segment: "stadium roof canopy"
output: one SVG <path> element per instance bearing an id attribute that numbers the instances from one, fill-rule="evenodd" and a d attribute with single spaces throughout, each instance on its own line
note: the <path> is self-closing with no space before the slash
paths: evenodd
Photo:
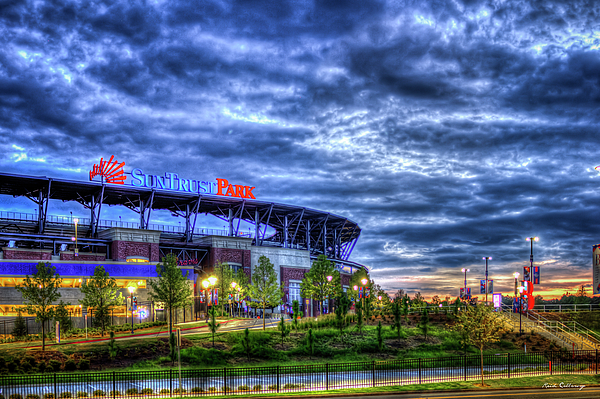
<path id="1" fill-rule="evenodd" d="M 37 234 L 44 234 L 49 200 L 77 201 L 90 211 L 90 229 L 94 238 L 97 234 L 102 205 L 124 206 L 140 214 L 139 228 L 148 229 L 150 225 L 151 211 L 156 210 L 169 210 L 172 215 L 185 218 L 185 232 L 182 241 L 193 242 L 197 217 L 201 214 L 209 214 L 228 222 L 228 236 L 243 236 L 240 229 L 240 221 L 243 220 L 254 225 L 253 239 L 255 245 L 276 246 L 309 250 L 312 255 L 325 254 L 328 258 L 347 261 L 356 243 L 361 231 L 356 223 L 344 217 L 313 209 L 277 203 L 223 196 L 200 194 L 90 181 L 86 182 L 35 176 L 0 173 L 0 194 L 29 198 L 39 206 Z M 268 231 L 267 226 L 275 230 Z"/>

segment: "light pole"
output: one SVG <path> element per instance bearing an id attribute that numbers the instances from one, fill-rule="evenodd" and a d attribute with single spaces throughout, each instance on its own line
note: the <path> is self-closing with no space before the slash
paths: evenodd
<path id="1" fill-rule="evenodd" d="M 329 289 L 327 290 L 328 296 L 327 294 L 328 306 L 328 310 L 331 306 L 330 302 L 330 298 L 329 294 L 330 290 Z M 326 278 L 329 284 L 332 281 L 333 277 L 334 276 L 328 275 Z"/>
<path id="2" fill-rule="evenodd" d="M 130 297 L 131 315 L 131 333 L 134 334 L 134 312 L 133 293 L 136 287 L 130 286 L 129 285 L 128 289 L 130 293 Z"/>
<path id="3" fill-rule="evenodd" d="M 468 272 L 471 270 L 467 268 L 463 268 L 462 267 L 461 272 L 464 272 L 464 296 L 465 300 L 468 299 L 467 296 L 467 272 Z"/>
<path id="4" fill-rule="evenodd" d="M 513 275 L 515 279 L 515 286 L 514 290 L 515 298 L 517 297 L 518 278 L 521 275 L 517 272 L 516 271 Z"/>
<path id="5" fill-rule="evenodd" d="M 520 296 L 519 301 L 519 335 L 522 335 L 521 321 L 522 317 L 522 305 L 523 293 L 524 287 L 522 286 L 520 286 L 518 287 Z"/>
<path id="6" fill-rule="evenodd" d="M 210 306 L 212 306 L 213 299 L 211 294 L 212 292 L 212 287 L 216 284 L 217 280 L 217 278 L 213 276 L 211 276 L 207 279 L 202 281 L 202 285 L 205 289 L 207 292 L 207 319 L 208 321 L 209 300 L 209 296 L 210 298 Z"/>
<path id="7" fill-rule="evenodd" d="M 77 257 L 78 257 L 78 247 L 77 234 L 77 230 L 78 222 L 79 222 L 78 218 L 74 218 L 73 220 L 75 229 L 75 245 L 74 256 Z"/>
<path id="8" fill-rule="evenodd" d="M 486 306 L 488 302 L 488 290 L 489 292 L 488 285 L 488 260 L 492 260 L 492 257 L 483 257 L 486 263 L 485 276 L 485 282 L 486 300 Z"/>
<path id="9" fill-rule="evenodd" d="M 231 317 L 234 317 L 233 304 L 235 304 L 235 296 L 234 298 L 232 294 L 233 299 L 231 304 L 230 302 L 230 309 Z M 237 284 L 234 280 L 233 282 L 232 280 L 231 285 L 232 290 L 236 290 L 235 289 L 237 285 Z"/>
<path id="10" fill-rule="evenodd" d="M 367 278 L 363 278 L 361 281 L 361 282 L 363 286 L 363 302 L 362 300 L 363 306 L 363 312 L 365 319 L 368 325 L 368 321 L 366 317 L 366 286 L 368 282 L 368 280 Z"/>

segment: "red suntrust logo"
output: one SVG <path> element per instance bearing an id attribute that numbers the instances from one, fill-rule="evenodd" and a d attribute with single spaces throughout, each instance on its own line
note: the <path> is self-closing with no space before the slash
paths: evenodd
<path id="1" fill-rule="evenodd" d="M 90 180 L 97 176 L 102 176 L 105 182 L 110 183 L 119 184 L 123 184 L 126 179 L 123 169 L 125 162 L 118 164 L 118 160 L 114 160 L 114 154 L 108 161 L 104 161 L 101 157 L 99 164 L 94 164 L 93 169 L 89 172 Z"/>

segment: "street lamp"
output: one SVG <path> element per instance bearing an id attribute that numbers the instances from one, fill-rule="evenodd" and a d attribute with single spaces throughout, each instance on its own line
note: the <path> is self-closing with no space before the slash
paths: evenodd
<path id="1" fill-rule="evenodd" d="M 368 278 L 364 278 L 360 280 L 363 286 L 363 309 L 363 313 L 365 317 L 365 319 L 368 325 L 368 321 L 366 318 L 366 289 L 365 285 L 366 286 L 368 282 Z"/>
<path id="2" fill-rule="evenodd" d="M 515 295 L 515 299 L 517 296 L 517 291 L 518 281 L 518 277 L 521 275 L 517 272 L 516 271 L 513 275 L 515 279 L 515 287 L 514 291 Z"/>
<path id="3" fill-rule="evenodd" d="M 325 277 L 330 284 L 331 280 L 332 282 L 333 276 L 329 275 Z M 327 291 L 328 295 L 327 296 L 328 305 L 328 309 L 330 307 L 330 303 L 328 302 L 330 302 L 329 289 Z"/>
<path id="4" fill-rule="evenodd" d="M 230 311 L 231 317 L 234 317 L 234 313 L 232 303 L 229 304 L 230 308 Z M 237 284 L 234 280 L 233 282 L 232 280 L 231 285 L 232 290 L 236 290 L 235 289 L 237 285 Z M 233 297 L 233 304 L 235 304 L 235 297 L 231 296 Z"/>
<path id="5" fill-rule="evenodd" d="M 492 257 L 484 257 L 482 258 L 486 261 L 485 278 L 485 282 L 486 304 L 487 306 L 488 298 L 488 290 L 489 292 L 488 285 L 488 260 L 492 260 Z"/>
<path id="6" fill-rule="evenodd" d="M 79 220 L 78 218 L 74 218 L 73 220 L 75 228 L 75 245 L 74 256 L 77 257 L 78 257 L 78 250 L 77 233 L 77 228 Z"/>
<path id="7" fill-rule="evenodd" d="M 135 287 L 133 286 L 129 286 L 128 289 L 130 293 L 130 297 L 131 315 L 131 333 L 134 334 L 134 328 L 133 323 L 134 325 L 134 314 L 133 293 L 135 289 Z"/>
<path id="8" fill-rule="evenodd" d="M 469 270 L 471 269 L 463 268 L 462 267 L 461 272 L 464 272 L 465 275 L 464 280 L 464 298 L 467 299 L 467 272 L 471 271 Z"/>
<path id="9" fill-rule="evenodd" d="M 212 297 L 212 288 L 216 283 L 218 279 L 214 276 L 210 276 L 207 280 L 203 280 L 202 285 L 208 292 L 207 299 L 207 321 L 208 319 L 208 313 L 209 307 L 208 300 L 210 294 L 210 302 L 211 307 L 213 302 Z"/>

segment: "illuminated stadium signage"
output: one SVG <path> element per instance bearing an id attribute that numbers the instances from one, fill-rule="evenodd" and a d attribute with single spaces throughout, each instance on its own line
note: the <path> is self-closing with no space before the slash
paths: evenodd
<path id="1" fill-rule="evenodd" d="M 180 178 L 178 174 L 169 172 L 164 174 L 164 176 L 146 174 L 139 168 L 134 168 L 131 173 L 131 186 L 138 187 L 152 188 L 201 194 L 205 194 L 252 199 L 256 199 L 252 192 L 255 187 L 240 185 L 230 184 L 228 180 L 219 178 L 214 181 L 208 181 Z M 99 165 L 94 165 L 93 169 L 89 172 L 90 180 L 97 176 L 102 176 L 104 182 L 118 184 L 125 184 L 126 177 L 123 171 L 124 161 L 119 165 L 112 155 L 109 161 L 104 161 L 101 157 Z"/>

